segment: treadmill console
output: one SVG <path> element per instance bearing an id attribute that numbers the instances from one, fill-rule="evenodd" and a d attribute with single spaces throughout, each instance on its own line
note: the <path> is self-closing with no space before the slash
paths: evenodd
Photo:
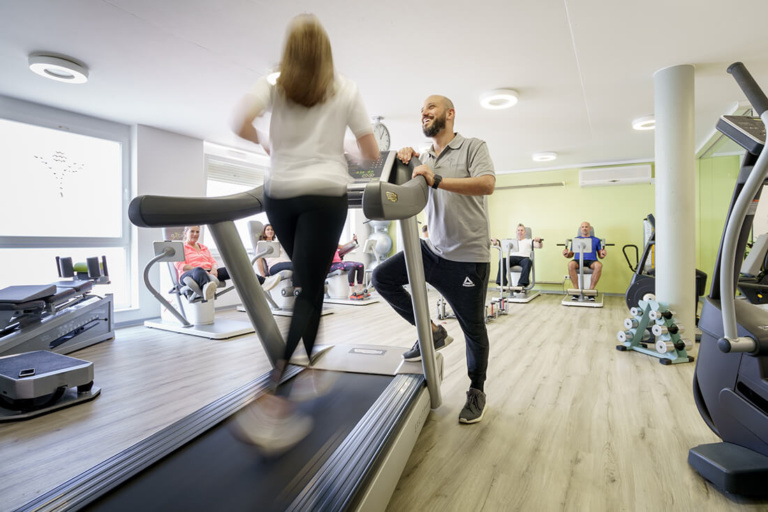
<path id="1" fill-rule="evenodd" d="M 766 137 L 766 128 L 760 117 L 726 115 L 722 115 L 717 123 L 716 128 L 721 132 L 733 140 L 746 150 L 754 155 L 758 156 L 761 152 L 764 146 Z"/>
<path id="2" fill-rule="evenodd" d="M 348 186 L 348 190 L 358 190 L 362 191 L 367 183 L 371 182 L 380 181 L 388 182 L 390 177 L 396 155 L 396 151 L 382 151 L 378 159 L 365 165 L 348 160 L 348 172 L 355 182 Z"/>

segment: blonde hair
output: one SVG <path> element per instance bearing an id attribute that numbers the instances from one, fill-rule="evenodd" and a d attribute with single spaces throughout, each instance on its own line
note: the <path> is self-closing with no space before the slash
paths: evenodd
<path id="1" fill-rule="evenodd" d="M 288 28 L 280 70 L 281 74 L 277 80 L 277 85 L 291 101 L 306 107 L 311 107 L 326 100 L 333 92 L 334 71 L 331 47 L 328 35 L 316 16 L 311 14 L 304 14 L 294 18 Z"/>

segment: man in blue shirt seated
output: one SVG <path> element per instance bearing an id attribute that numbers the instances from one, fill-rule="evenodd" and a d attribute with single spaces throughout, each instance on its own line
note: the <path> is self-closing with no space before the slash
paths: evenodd
<path id="1" fill-rule="evenodd" d="M 594 290 L 600 278 L 602 269 L 602 264 L 598 259 L 602 259 L 606 257 L 606 248 L 602 246 L 601 239 L 590 235 L 592 229 L 589 222 L 585 221 L 581 223 L 579 230 L 580 236 L 576 237 L 577 239 L 588 238 L 592 240 L 592 251 L 588 253 L 584 253 L 583 260 L 583 264 L 585 268 L 590 268 L 592 272 L 589 289 Z M 568 265 L 568 272 L 573 285 L 574 289 L 579 288 L 578 280 L 579 268 L 579 257 L 569 247 L 565 247 L 562 254 L 567 258 L 574 258 Z M 594 297 L 590 296 L 589 300 L 594 302 Z M 574 299 L 579 299 L 576 295 Z"/>

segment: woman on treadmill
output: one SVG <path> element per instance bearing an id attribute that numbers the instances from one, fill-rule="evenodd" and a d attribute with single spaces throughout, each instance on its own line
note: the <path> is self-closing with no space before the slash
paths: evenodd
<path id="1" fill-rule="evenodd" d="M 380 157 L 369 116 L 355 83 L 335 72 L 330 42 L 326 32 L 316 16 L 305 13 L 294 18 L 288 26 L 278 81 L 272 86 L 265 77 L 260 78 L 239 105 L 234 129 L 240 137 L 262 146 L 271 157 L 271 168 L 265 178 L 264 191 L 265 210 L 282 245 L 293 263 L 295 277 L 303 286 L 296 300 L 286 341 L 286 352 L 272 372 L 270 390 L 239 415 L 237 424 L 240 437 L 269 451 L 278 452 L 290 448 L 306 436 L 312 428 L 312 418 L 297 415 L 291 402 L 274 394 L 287 364 L 301 339 L 311 362 L 322 310 L 325 279 L 346 219 L 348 207 L 346 191 L 350 178 L 344 153 L 344 136 L 348 126 L 356 138 L 358 149 L 367 161 Z M 257 131 L 252 122 L 271 110 L 269 136 Z"/>

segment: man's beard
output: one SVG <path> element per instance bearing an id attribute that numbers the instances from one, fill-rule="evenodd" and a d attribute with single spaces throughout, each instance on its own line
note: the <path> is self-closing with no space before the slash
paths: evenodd
<path id="1" fill-rule="evenodd" d="M 429 127 L 423 125 L 423 132 L 425 136 L 429 137 L 433 137 L 439 133 L 446 125 L 446 113 L 441 116 L 435 117 L 431 125 L 427 126 Z"/>

